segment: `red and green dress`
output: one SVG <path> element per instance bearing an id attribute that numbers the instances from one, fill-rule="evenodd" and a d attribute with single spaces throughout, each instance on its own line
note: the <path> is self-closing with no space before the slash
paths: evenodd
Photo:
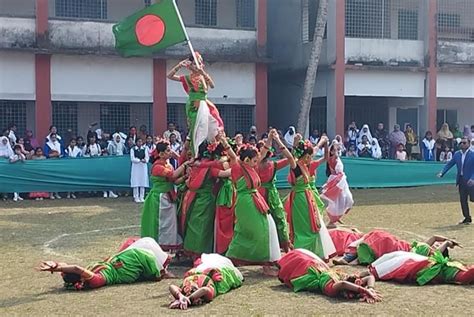
<path id="1" fill-rule="evenodd" d="M 194 155 L 197 155 L 199 145 L 206 140 L 214 141 L 219 129 L 223 129 L 224 125 L 217 108 L 211 101 L 207 99 L 207 92 L 202 82 L 202 75 L 193 75 L 181 76 L 180 79 L 184 89 L 188 95 L 188 98 L 185 107 L 186 115 L 188 123 L 188 130 L 191 136 L 191 148 Z M 197 109 L 194 102 L 199 102 L 199 106 Z"/>
<path id="2" fill-rule="evenodd" d="M 160 247 L 154 239 L 148 237 L 139 239 L 133 243 L 124 250 L 106 260 L 94 263 L 86 268 L 93 272 L 94 276 L 89 279 L 84 283 L 87 288 L 97 288 L 105 285 L 122 284 L 132 283 L 141 280 L 158 280 L 169 263 L 170 257 Z"/>
<path id="3" fill-rule="evenodd" d="M 245 164 L 238 162 L 231 165 L 231 177 L 236 189 L 235 218 L 234 234 L 228 250 L 225 256 L 245 263 L 262 264 L 276 262 L 281 256 L 277 231 L 274 220 L 269 213 L 269 207 L 258 191 L 261 184 L 258 174 L 254 169 Z"/>
<path id="4" fill-rule="evenodd" d="M 369 271 L 379 280 L 389 280 L 404 283 L 415 282 L 419 285 L 424 285 L 431 282 L 436 283 L 451 283 L 468 284 L 474 282 L 474 268 L 468 268 L 459 262 L 450 260 L 442 255 L 439 251 L 435 251 L 430 257 L 425 256 L 411 252 L 401 251 L 397 251 L 385 254 L 372 263 L 369 267 Z"/>
<path id="5" fill-rule="evenodd" d="M 334 288 L 334 284 L 342 280 L 342 277 L 336 272 L 332 271 L 324 261 L 312 252 L 304 249 L 294 249 L 282 257 L 278 262 L 280 268 L 278 277 L 280 281 L 290 287 L 294 292 L 305 291 L 313 291 L 320 292 L 327 296 L 334 297 L 338 295 Z"/>
<path id="6" fill-rule="evenodd" d="M 209 167 L 205 159 L 202 166 L 198 166 L 192 167 L 191 171 L 186 183 L 188 189 L 185 193 L 181 204 L 180 217 L 180 228 L 184 241 L 183 246 L 185 251 L 191 254 L 196 255 L 213 252 L 214 242 L 214 224 L 216 204 L 216 200 L 213 191 L 214 184 L 219 172 L 219 168 Z"/>
<path id="7" fill-rule="evenodd" d="M 178 233 L 178 225 L 176 201 L 176 194 L 173 179 L 173 167 L 168 163 L 164 163 L 157 161 L 152 166 L 151 175 L 152 188 L 146 198 L 142 209 L 141 228 L 141 237 L 150 237 L 156 240 L 164 250 L 179 249 L 182 244 L 182 240 Z"/>
<path id="8" fill-rule="evenodd" d="M 336 228 L 330 229 L 328 231 L 336 249 L 336 256 L 343 256 L 348 246 L 354 242 L 362 238 L 364 234 L 345 229 Z"/>
<path id="9" fill-rule="evenodd" d="M 397 251 L 413 252 L 421 255 L 428 256 L 431 254 L 432 250 L 430 246 L 423 242 L 415 241 L 412 243 L 402 240 L 388 232 L 381 230 L 374 230 L 364 235 L 360 240 L 355 242 L 347 248 L 346 253 L 357 253 L 357 257 L 360 264 L 370 264 L 385 254 Z"/>
<path id="10" fill-rule="evenodd" d="M 215 297 L 226 293 L 233 289 L 240 287 L 244 279 L 241 273 L 232 263 L 229 259 L 218 254 L 202 254 L 200 258 L 196 260 L 197 265 L 186 273 L 180 288 L 181 292 L 186 296 L 189 296 L 200 288 L 208 286 L 209 290 L 204 299 L 208 303 Z"/>
<path id="11" fill-rule="evenodd" d="M 310 174 L 308 169 L 305 165 L 298 163 L 297 167 L 290 170 L 288 181 L 292 187 L 291 191 L 285 200 L 285 208 L 290 234 L 290 238 L 295 248 L 300 248 L 308 250 L 326 260 L 335 255 L 336 250 L 320 213 L 314 189 L 314 179 Z M 310 169 L 315 170 L 319 162 L 314 160 L 311 164 Z"/>
<path id="12" fill-rule="evenodd" d="M 259 189 L 260 194 L 263 196 L 269 207 L 269 211 L 276 225 L 279 239 L 280 242 L 287 242 L 289 239 L 288 226 L 286 218 L 286 214 L 280 196 L 276 187 L 276 172 L 280 169 L 288 165 L 288 160 L 286 159 L 275 161 L 268 161 L 260 164 L 257 170 L 262 183 Z"/>
<path id="13" fill-rule="evenodd" d="M 230 178 L 220 178 L 217 184 L 216 209 L 214 233 L 214 252 L 221 254 L 224 254 L 227 250 L 233 236 L 235 215 L 234 214 L 234 205 L 236 198 L 236 194 L 234 186 Z M 222 164 L 221 165 L 221 169 L 223 169 Z"/>

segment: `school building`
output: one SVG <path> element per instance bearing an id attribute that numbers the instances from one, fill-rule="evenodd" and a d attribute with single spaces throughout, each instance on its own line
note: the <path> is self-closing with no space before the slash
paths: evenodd
<path id="1" fill-rule="evenodd" d="M 474 0 L 329 0 L 328 20 L 309 120 L 310 129 L 318 128 L 333 136 L 337 133 L 343 135 L 348 124 L 355 120 L 359 126 L 367 122 L 373 130 L 378 122 L 383 122 L 391 130 L 396 122 L 403 127 L 410 122 L 422 136 L 426 130 L 437 131 L 443 122 L 448 122 L 451 126 L 457 123 L 461 126 L 474 124 Z M 269 123 L 281 127 L 296 123 L 299 105 L 314 32 L 318 0 L 289 0 L 277 1 L 279 5 L 268 5 L 269 53 L 273 60 L 269 73 Z"/>
<path id="2" fill-rule="evenodd" d="M 56 125 L 60 134 L 70 129 L 78 135 L 84 136 L 90 123 L 97 122 L 104 132 L 112 132 L 117 126 L 126 132 L 131 125 L 139 126 L 145 124 L 153 133 L 162 133 L 170 120 L 185 126 L 184 104 L 187 98 L 180 84 L 166 79 L 167 71 L 190 54 L 186 43 L 176 45 L 149 58 L 122 58 L 115 52 L 112 25 L 155 1 L 153 0 L 0 0 L 0 108 L 0 127 L 5 128 L 11 121 L 17 124 L 20 135 L 27 127 L 32 129 L 40 140 L 46 135 L 50 125 Z M 193 46 L 204 56 L 207 70 L 216 82 L 216 87 L 209 92 L 209 97 L 219 108 L 229 133 L 247 129 L 256 121 L 262 131 L 267 125 L 267 70 L 268 58 L 266 50 L 266 0 L 178 0 L 177 2 Z"/>

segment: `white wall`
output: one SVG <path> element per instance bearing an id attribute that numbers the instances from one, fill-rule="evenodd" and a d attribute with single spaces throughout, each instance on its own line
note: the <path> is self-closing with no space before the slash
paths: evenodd
<path id="1" fill-rule="evenodd" d="M 348 70 L 345 75 L 345 96 L 366 96 L 409 97 L 424 97 L 424 73 L 409 72 L 361 70 L 362 71 Z"/>
<path id="2" fill-rule="evenodd" d="M 255 64 L 247 63 L 238 64 L 236 63 L 214 63 L 206 65 L 206 70 L 212 77 L 215 83 L 215 88 L 209 91 L 209 99 L 218 104 L 244 104 L 255 105 Z M 168 102 L 173 103 L 184 103 L 187 98 L 180 82 L 168 81 L 167 88 Z M 167 69 L 170 70 L 178 61 L 169 60 L 167 63 Z M 182 71 L 178 74 L 186 74 L 186 71 Z M 227 95 L 227 98 L 222 97 Z"/>
<path id="3" fill-rule="evenodd" d="M 391 61 L 404 62 L 414 62 L 422 64 L 424 57 L 423 41 L 405 40 L 379 39 L 347 38 L 345 40 L 345 60 L 358 61 L 381 61 L 386 63 Z"/>
<path id="4" fill-rule="evenodd" d="M 96 101 L 119 102 L 152 102 L 153 97 L 152 88 L 153 83 L 152 78 L 152 60 L 133 58 L 127 59 L 107 57 L 83 56 L 53 55 L 51 63 L 51 78 L 52 100 L 57 101 Z"/>
<path id="5" fill-rule="evenodd" d="M 26 53 L 21 53 L 13 51 L 0 51 L 0 99 L 23 100 L 35 100 L 35 61 L 34 54 Z"/>
<path id="6" fill-rule="evenodd" d="M 474 73 L 438 73 L 437 84 L 437 97 L 460 98 L 474 98 Z M 474 107 L 474 99 L 472 99 L 472 107 Z"/>
<path id="7" fill-rule="evenodd" d="M 35 16 L 35 0 L 0 0 L 0 15 L 23 16 Z"/>

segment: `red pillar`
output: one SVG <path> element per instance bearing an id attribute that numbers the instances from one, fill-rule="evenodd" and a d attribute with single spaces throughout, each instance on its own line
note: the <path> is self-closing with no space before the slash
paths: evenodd
<path id="1" fill-rule="evenodd" d="M 426 81 L 425 98 L 427 98 L 427 126 L 432 131 L 436 131 L 437 102 L 437 75 L 438 71 L 437 66 L 437 0 L 429 0 L 428 7 L 428 47 L 427 60 L 428 60 Z"/>
<path id="2" fill-rule="evenodd" d="M 52 122 L 51 87 L 51 55 L 47 54 L 37 54 L 35 57 L 35 90 L 36 94 L 35 111 L 35 125 L 36 129 L 35 133 L 38 140 L 42 141 L 44 137 L 48 134 L 49 127 Z M 43 43 L 47 42 L 48 34 L 48 0 L 36 0 L 36 39 L 38 46 L 42 46 Z"/>
<path id="3" fill-rule="evenodd" d="M 167 128 L 167 89 L 166 66 L 166 59 L 153 59 L 153 106 L 152 110 L 153 124 L 153 130 L 155 135 L 162 135 Z"/>
<path id="4" fill-rule="evenodd" d="M 335 75 L 336 87 L 335 85 L 336 121 L 335 130 L 337 134 L 344 136 L 345 130 L 345 90 L 344 86 L 345 74 L 345 0 L 337 0 L 336 5 L 336 50 Z"/>
<path id="5" fill-rule="evenodd" d="M 256 63 L 255 87 L 256 97 L 256 124 L 258 131 L 262 132 L 267 130 L 268 126 L 268 93 L 267 70 L 267 65 L 263 63 Z M 257 9 L 258 13 L 257 22 L 257 50 L 259 56 L 266 56 L 267 30 L 267 0 L 258 0 L 258 5 Z"/>

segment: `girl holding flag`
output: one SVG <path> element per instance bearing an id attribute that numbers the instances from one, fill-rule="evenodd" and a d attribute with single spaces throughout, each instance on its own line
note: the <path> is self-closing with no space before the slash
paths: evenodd
<path id="1" fill-rule="evenodd" d="M 213 142 L 219 130 L 223 130 L 224 125 L 219 113 L 215 105 L 211 101 L 207 99 L 207 95 L 209 88 L 214 88 L 214 82 L 209 74 L 205 72 L 203 59 L 199 53 L 195 52 L 195 57 L 191 56 L 186 60 L 183 60 L 171 69 L 167 76 L 171 80 L 181 82 L 185 91 L 188 95 L 188 99 L 185 107 L 188 124 L 188 129 L 191 136 L 191 146 L 194 156 L 198 156 L 198 151 L 199 145 L 206 140 Z M 182 68 L 186 68 L 190 71 L 190 75 L 180 76 L 175 75 Z"/>

